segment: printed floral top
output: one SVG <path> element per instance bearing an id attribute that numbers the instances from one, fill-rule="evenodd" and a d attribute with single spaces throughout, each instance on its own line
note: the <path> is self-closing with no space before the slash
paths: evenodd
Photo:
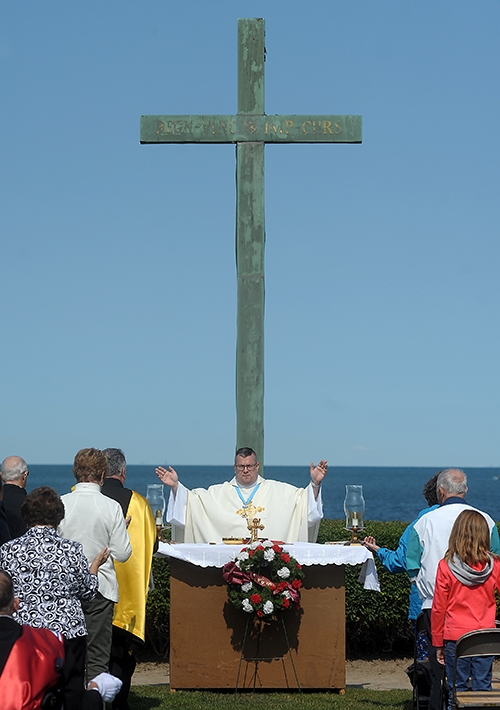
<path id="1" fill-rule="evenodd" d="M 90 601 L 95 597 L 98 587 L 98 576 L 90 573 L 89 566 L 80 543 L 62 538 L 52 527 L 36 526 L 31 528 L 22 536 L 3 544 L 0 548 L 0 568 L 10 573 L 13 579 L 15 596 L 19 598 L 19 607 L 15 617 L 20 623 L 39 628 L 43 627 L 60 632 L 67 638 L 87 635 L 87 631 L 80 601 Z"/>

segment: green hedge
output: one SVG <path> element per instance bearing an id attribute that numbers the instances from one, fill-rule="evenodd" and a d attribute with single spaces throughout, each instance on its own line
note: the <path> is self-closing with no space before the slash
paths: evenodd
<path id="1" fill-rule="evenodd" d="M 407 618 L 410 584 L 405 574 L 390 574 L 375 557 L 381 592 L 365 590 L 358 581 L 360 566 L 345 565 L 346 589 L 346 641 L 348 655 L 358 655 L 367 652 L 385 653 L 392 652 L 412 653 L 412 632 Z M 380 546 L 395 550 L 398 545 L 400 536 L 409 523 L 396 521 L 385 522 L 375 521 L 365 521 L 366 527 L 362 535 L 373 535 Z M 317 542 L 345 540 L 349 537 L 344 520 L 322 520 Z"/>
<path id="2" fill-rule="evenodd" d="M 376 560 L 381 592 L 365 590 L 357 581 L 361 567 L 346 565 L 346 628 L 347 650 L 349 655 L 357 655 L 369 652 L 412 652 L 411 628 L 407 619 L 410 584 L 405 574 L 391 574 Z M 154 590 L 149 593 L 147 605 L 146 642 L 150 650 L 161 656 L 168 654 L 169 634 L 169 584 L 170 584 L 168 559 L 153 559 Z M 396 549 L 401 535 L 408 523 L 396 521 L 387 522 L 367 521 L 364 534 L 374 536 L 380 546 Z M 322 520 L 317 542 L 344 540 L 349 537 L 343 520 Z"/>
<path id="3" fill-rule="evenodd" d="M 170 601 L 170 563 L 168 558 L 153 558 L 152 571 L 154 583 L 154 588 L 149 591 L 146 607 L 146 648 L 161 658 L 167 658 L 169 651 L 169 623 Z"/>

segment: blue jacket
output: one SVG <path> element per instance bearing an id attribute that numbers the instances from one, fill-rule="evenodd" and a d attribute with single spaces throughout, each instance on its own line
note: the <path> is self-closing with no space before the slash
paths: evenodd
<path id="1" fill-rule="evenodd" d="M 381 548 L 376 552 L 380 561 L 389 572 L 394 573 L 406 572 L 406 556 L 408 544 L 415 523 L 425 514 L 439 507 L 436 503 L 436 505 L 422 509 L 415 520 L 406 528 L 399 541 L 398 548 L 394 551 L 385 548 Z M 408 619 L 415 620 L 421 611 L 422 603 L 416 587 L 413 583 L 410 588 Z"/>

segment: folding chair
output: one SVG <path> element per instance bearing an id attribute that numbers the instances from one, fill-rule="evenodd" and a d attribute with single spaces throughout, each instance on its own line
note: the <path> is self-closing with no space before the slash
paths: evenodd
<path id="1" fill-rule="evenodd" d="M 456 679 L 457 660 L 462 657 L 500 655 L 500 628 L 493 628 L 470 632 L 460 637 L 457 642 L 456 647 L 453 682 L 450 689 L 452 693 L 452 706 L 454 710 L 472 708 L 483 708 L 500 707 L 500 683 L 493 681 L 491 691 L 455 691 Z"/>

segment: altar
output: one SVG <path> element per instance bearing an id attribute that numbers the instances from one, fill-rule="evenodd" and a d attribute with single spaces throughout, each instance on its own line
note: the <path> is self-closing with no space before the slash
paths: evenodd
<path id="1" fill-rule="evenodd" d="M 239 553 L 241 547 L 222 544 L 170 544 L 160 542 L 157 555 L 169 556 L 171 563 L 170 602 L 170 681 L 172 689 L 234 689 L 238 680 L 238 688 L 277 689 L 311 689 L 345 689 L 345 565 L 362 565 L 359 580 L 366 589 L 380 590 L 372 553 L 362 546 L 297 543 L 282 546 L 286 551 L 304 566 L 305 577 L 301 591 L 300 609 L 283 612 L 286 635 L 280 622 L 264 623 L 252 619 L 244 638 L 249 616 L 228 602 L 226 585 L 222 577 L 222 567 Z"/>

